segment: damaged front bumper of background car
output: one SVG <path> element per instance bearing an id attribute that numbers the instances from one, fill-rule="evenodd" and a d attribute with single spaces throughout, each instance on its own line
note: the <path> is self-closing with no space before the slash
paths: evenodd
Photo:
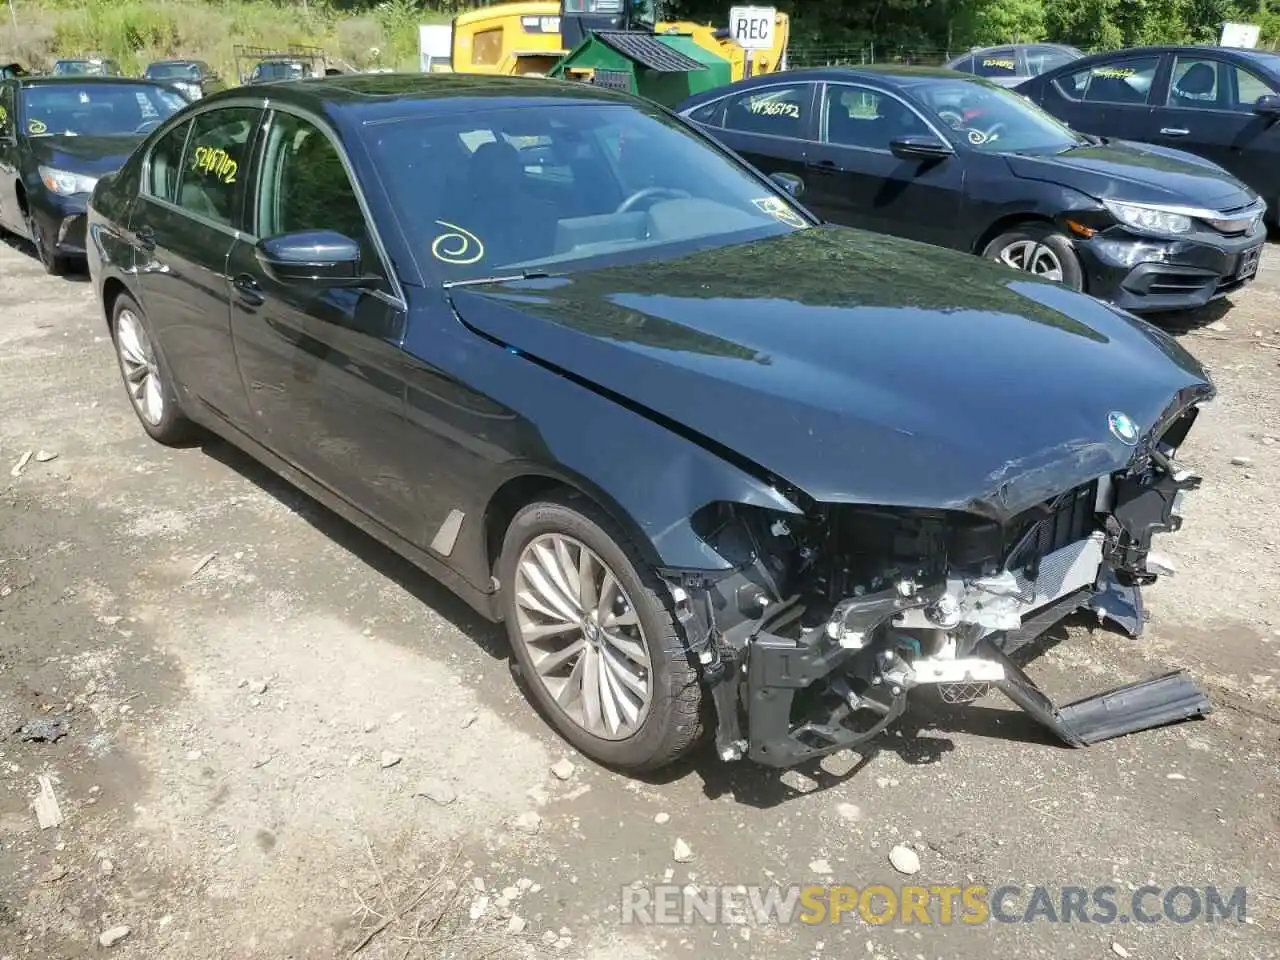
<path id="1" fill-rule="evenodd" d="M 1057 707 L 1009 657 L 1075 610 L 1090 609 L 1137 637 L 1145 624 L 1141 588 L 1172 568 L 1152 547 L 1154 536 L 1180 529 L 1182 498 L 1201 481 L 1173 460 L 1205 396 L 1166 417 L 1136 448 L 1128 466 L 1067 489 L 1010 518 L 990 519 L 977 511 L 815 504 L 800 518 L 736 504 L 713 504 L 694 518 L 700 536 L 735 567 L 727 574 L 663 571 L 717 712 L 716 743 L 721 758 L 786 767 L 845 748 L 858 750 L 902 714 L 914 687 L 933 686 L 947 703 L 971 703 L 995 687 L 1070 745 L 1081 746 L 1207 713 L 1212 709 L 1204 693 L 1181 671 L 1141 682 Z"/>

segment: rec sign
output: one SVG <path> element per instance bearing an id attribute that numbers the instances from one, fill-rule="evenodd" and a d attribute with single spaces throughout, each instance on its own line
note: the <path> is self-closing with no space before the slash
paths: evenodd
<path id="1" fill-rule="evenodd" d="M 730 37 L 745 50 L 769 49 L 772 45 L 777 9 L 768 7 L 731 7 L 729 21 Z"/>

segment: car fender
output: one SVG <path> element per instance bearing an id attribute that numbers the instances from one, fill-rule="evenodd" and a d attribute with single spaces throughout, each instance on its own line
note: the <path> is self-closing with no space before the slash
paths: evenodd
<path id="1" fill-rule="evenodd" d="M 1063 217 L 1073 211 L 1097 210 L 1100 206 L 1096 200 L 1073 188 L 1042 181 L 1019 180 L 1006 173 L 1003 183 L 1007 187 L 1010 182 L 1025 185 L 1016 194 L 999 198 L 975 196 L 970 202 L 982 211 L 970 221 L 970 230 L 965 238 L 965 248 L 979 255 L 990 241 L 1016 223 L 1027 220 L 1041 220 L 1053 223 L 1065 232 L 1069 229 L 1063 223 Z"/>
<path id="2" fill-rule="evenodd" d="M 448 358 L 448 372 L 419 359 L 408 370 L 408 416 L 444 437 L 458 455 L 488 461 L 484 470 L 464 470 L 470 486 L 452 494 L 468 516 L 487 515 L 503 487 L 522 479 L 555 481 L 580 491 L 608 512 L 655 568 L 727 572 L 733 565 L 715 552 L 694 531 L 690 518 L 701 508 L 716 501 L 744 504 L 793 515 L 803 511 L 781 481 L 774 481 L 715 451 L 710 444 L 545 364 L 475 333 L 458 321 L 456 326 L 411 322 L 404 347 L 410 355 Z M 495 560 L 486 524 L 464 521 L 449 561 L 468 580 L 478 585 L 488 581 Z M 429 539 L 444 518 L 428 517 Z"/>

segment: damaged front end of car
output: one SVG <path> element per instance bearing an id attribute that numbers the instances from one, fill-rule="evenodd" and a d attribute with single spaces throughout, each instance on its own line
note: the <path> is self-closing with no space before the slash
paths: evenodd
<path id="1" fill-rule="evenodd" d="M 1180 528 L 1182 497 L 1201 482 L 1174 459 L 1206 396 L 1202 395 L 1170 412 L 1144 439 L 1127 419 L 1110 431 L 1134 452 L 1125 467 L 1071 487 L 1009 516 L 976 504 L 950 509 L 815 503 L 796 517 L 738 504 L 712 503 L 692 518 L 696 533 L 733 568 L 726 572 L 663 570 L 717 713 L 716 742 L 720 756 L 782 767 L 868 743 L 903 713 L 912 689 L 932 685 L 947 703 L 971 703 L 995 687 L 1072 746 L 1081 746 L 1210 712 L 1209 700 L 1181 671 L 1057 707 L 1009 657 L 1075 610 L 1090 609 L 1137 637 L 1145 623 L 1140 590 L 1172 567 L 1153 547 L 1153 538 Z"/>

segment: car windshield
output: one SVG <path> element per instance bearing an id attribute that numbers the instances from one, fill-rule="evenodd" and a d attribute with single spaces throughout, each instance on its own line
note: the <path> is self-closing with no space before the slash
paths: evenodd
<path id="1" fill-rule="evenodd" d="M 72 82 L 30 86 L 22 89 L 21 122 L 28 136 L 78 135 L 83 136 L 113 136 L 145 133 L 186 105 L 186 100 L 177 93 L 161 87 L 140 83 L 84 83 Z"/>
<path id="2" fill-rule="evenodd" d="M 55 64 L 52 72 L 56 75 L 101 75 L 105 73 L 105 67 L 101 62 L 83 61 L 60 61 Z"/>
<path id="3" fill-rule="evenodd" d="M 310 74 L 310 70 L 302 62 L 288 61 L 273 61 L 258 64 L 254 71 L 254 78 L 271 80 L 299 78 Z"/>
<path id="4" fill-rule="evenodd" d="M 810 224 L 783 193 L 762 182 L 677 121 L 629 104 L 550 104 L 524 109 L 499 109 L 456 116 L 400 120 L 373 125 L 370 145 L 379 171 L 417 253 L 428 267 L 448 281 L 523 272 L 567 272 L 596 257 L 660 255 L 669 251 L 728 245 L 802 229 Z"/>
<path id="5" fill-rule="evenodd" d="M 159 80 L 182 79 L 198 79 L 198 69 L 195 64 L 179 63 L 168 63 L 164 64 L 153 64 L 148 66 L 144 75 L 149 79 Z"/>
<path id="6" fill-rule="evenodd" d="M 946 81 L 920 83 L 911 90 L 935 115 L 974 148 L 987 152 L 1056 152 L 1082 144 L 1083 139 L 1057 120 L 1022 96 L 1009 90 L 980 82 Z"/>

